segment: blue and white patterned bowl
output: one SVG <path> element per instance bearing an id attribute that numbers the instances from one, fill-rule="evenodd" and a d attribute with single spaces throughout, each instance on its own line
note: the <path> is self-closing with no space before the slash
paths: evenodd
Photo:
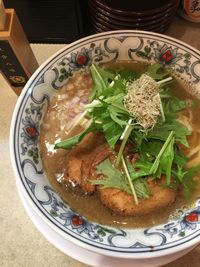
<path id="1" fill-rule="evenodd" d="M 100 225 L 87 220 L 70 209 L 68 205 L 64 203 L 50 185 L 44 172 L 38 149 L 38 137 L 45 110 L 53 93 L 66 83 L 73 73 L 83 68 L 87 68 L 93 61 L 95 64 L 117 60 L 132 60 L 162 63 L 165 66 L 174 69 L 178 76 L 191 83 L 191 93 L 200 96 L 200 52 L 184 43 L 163 35 L 138 31 L 116 31 L 93 35 L 75 42 L 69 45 L 46 61 L 34 74 L 27 83 L 17 103 L 12 120 L 10 140 L 11 159 L 18 183 L 29 204 L 46 223 L 60 235 L 77 245 L 94 252 L 108 256 L 133 259 L 154 258 L 176 253 L 183 253 L 191 249 L 200 242 L 200 198 L 191 210 L 179 210 L 177 218 L 160 225 L 146 229 L 119 229 Z"/>

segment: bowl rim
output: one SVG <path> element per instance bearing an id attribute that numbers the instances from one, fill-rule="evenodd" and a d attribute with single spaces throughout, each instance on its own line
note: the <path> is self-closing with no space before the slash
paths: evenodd
<path id="1" fill-rule="evenodd" d="M 162 39 L 163 40 L 167 40 L 185 47 L 200 56 L 200 51 L 186 43 L 177 39 L 162 34 L 151 32 L 142 31 L 136 30 L 118 30 L 116 31 L 110 31 L 102 33 L 95 34 L 80 39 L 66 46 L 58 51 L 46 60 L 34 73 L 30 78 L 23 90 L 17 101 L 13 114 L 11 122 L 10 131 L 10 157 L 12 165 L 16 179 L 20 180 L 20 175 L 17 169 L 17 164 L 14 153 L 13 146 L 14 148 L 15 125 L 20 107 L 23 100 L 27 94 L 31 95 L 32 89 L 31 85 L 39 74 L 51 61 L 55 59 L 66 50 L 73 48 L 73 46 L 97 37 L 104 37 L 115 34 L 127 34 L 144 35 L 149 37 L 154 36 Z M 174 247 L 165 248 L 154 251 L 152 249 L 152 253 L 148 253 L 151 251 L 143 252 L 127 252 L 110 250 L 95 246 L 77 239 L 64 231 L 53 223 L 48 217 L 39 210 L 36 202 L 35 204 L 20 181 L 19 185 L 28 202 L 35 212 L 53 229 L 58 233 L 68 240 L 88 250 L 90 250 L 103 255 L 112 256 L 121 258 L 125 258 L 140 259 L 145 256 L 147 258 L 158 257 L 176 253 L 186 249 L 190 246 L 192 247 L 196 245 L 200 242 L 200 233 L 196 236 L 179 244 Z"/>
<path id="2" fill-rule="evenodd" d="M 98 253 L 92 251 L 88 251 L 81 247 L 77 247 L 76 244 L 73 244 L 68 240 L 65 239 L 61 236 L 56 233 L 58 232 L 54 232 L 52 228 L 51 228 L 47 225 L 45 223 L 31 208 L 28 204 L 26 199 L 21 191 L 17 182 L 16 181 L 17 188 L 24 207 L 34 225 L 47 240 L 59 250 L 63 252 L 65 254 L 88 265 L 95 266 L 101 264 L 100 266 L 102 266 L 102 259 L 106 265 L 107 260 L 109 261 L 108 264 L 112 261 L 113 263 L 113 259 L 118 262 L 117 266 L 126 266 L 127 261 L 133 263 L 133 259 L 113 258 L 113 257 L 97 254 Z M 186 252 L 185 250 L 175 254 L 171 255 L 165 264 L 166 264 L 181 257 L 187 253 L 189 253 L 195 247 L 189 247 Z M 158 258 L 153 258 L 154 261 L 158 259 L 162 261 L 163 261 L 163 257 L 166 258 L 166 256 L 163 256 L 162 259 Z M 69 251 L 68 247 L 62 246 L 66 244 L 66 241 L 68 246 L 71 246 Z M 73 252 L 75 248 L 76 252 Z M 38 219 L 40 223 L 42 224 L 38 223 Z M 72 244 L 73 246 L 73 248 L 71 248 Z M 77 254 L 77 249 L 79 250 Z M 143 259 L 139 259 L 142 260 L 143 262 Z"/>

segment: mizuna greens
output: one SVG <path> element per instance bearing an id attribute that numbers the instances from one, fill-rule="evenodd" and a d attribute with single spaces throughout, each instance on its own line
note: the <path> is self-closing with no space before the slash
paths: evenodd
<path id="1" fill-rule="evenodd" d="M 181 184 L 187 194 L 193 184 L 192 178 L 199 167 L 193 168 L 188 170 L 184 168 L 187 158 L 180 150 L 178 144 L 188 147 L 187 136 L 192 133 L 178 121 L 178 113 L 187 107 L 187 102 L 179 99 L 173 95 L 170 84 L 173 82 L 169 72 L 164 71 L 160 64 L 155 63 L 147 67 L 144 73 L 140 73 L 127 70 L 121 70 L 117 71 L 108 69 L 94 65 L 91 66 L 90 70 L 95 84 L 90 103 L 85 106 L 85 111 L 81 117 L 76 121 L 75 125 L 82 123 L 85 118 L 87 119 L 87 127 L 80 134 L 56 144 L 55 148 L 69 149 L 77 144 L 90 132 L 102 132 L 110 148 L 114 149 L 117 143 L 120 143 L 120 147 L 114 163 L 107 159 L 100 163 L 97 167 L 97 173 L 102 174 L 104 178 L 97 180 L 92 180 L 91 183 L 105 187 L 112 187 L 121 189 L 133 195 L 137 205 L 139 203 L 138 198 L 148 198 L 150 194 L 146 180 L 147 177 L 151 176 L 155 179 L 160 179 L 164 176 L 166 180 L 166 186 L 173 188 L 178 188 Z M 133 152 L 139 154 L 139 159 L 133 164 L 124 154 L 125 147 L 128 143 L 132 144 Z M 136 95 L 139 95 L 138 83 L 141 83 L 138 104 L 134 102 Z M 150 87 L 147 94 L 147 87 L 142 79 L 146 81 L 148 78 Z M 131 101 L 129 96 L 133 91 L 133 86 L 135 91 Z M 146 109 L 146 113 L 142 111 Z"/>

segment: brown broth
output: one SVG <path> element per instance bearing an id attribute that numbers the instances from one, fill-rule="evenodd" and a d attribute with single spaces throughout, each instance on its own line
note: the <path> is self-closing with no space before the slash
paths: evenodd
<path id="1" fill-rule="evenodd" d="M 56 93 L 51 102 L 42 124 L 39 143 L 41 156 L 46 173 L 51 184 L 65 202 L 69 204 L 71 208 L 88 219 L 92 221 L 107 225 L 119 227 L 145 227 L 162 223 L 166 221 L 170 217 L 176 217 L 180 208 L 189 208 L 193 206 L 195 200 L 198 196 L 200 191 L 200 183 L 197 184 L 190 199 L 186 199 L 179 197 L 174 204 L 161 211 L 157 211 L 156 214 L 151 214 L 147 216 L 137 217 L 126 217 L 117 215 L 111 212 L 109 209 L 102 205 L 97 193 L 90 195 L 77 194 L 77 192 L 68 188 L 64 182 L 63 177 L 66 167 L 66 162 L 67 150 L 52 150 L 55 141 L 64 139 L 76 133 L 69 133 L 69 125 L 74 115 L 79 113 L 83 110 L 81 107 L 86 101 L 91 92 L 93 84 L 91 80 L 87 75 L 83 78 L 79 72 L 75 77 Z M 144 70 L 144 64 L 136 64 L 128 62 L 119 62 L 108 66 L 117 69 L 128 69 L 140 71 Z M 175 84 L 175 91 L 178 96 L 183 99 L 192 98 L 182 87 L 177 81 Z M 199 108 L 200 108 L 199 102 L 196 107 L 191 108 L 194 118 L 193 123 L 194 127 L 198 127 L 200 124 Z M 79 100 L 77 97 L 79 94 Z"/>

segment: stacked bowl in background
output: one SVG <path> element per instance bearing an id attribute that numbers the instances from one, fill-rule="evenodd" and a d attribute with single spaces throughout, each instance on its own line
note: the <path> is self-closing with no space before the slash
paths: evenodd
<path id="1" fill-rule="evenodd" d="M 135 29 L 140 30 L 151 31 L 155 32 L 162 33 L 168 28 L 175 14 L 179 4 L 179 0 L 167 0 L 153 1 L 139 0 L 133 1 L 125 0 L 121 1 L 117 0 L 89 0 L 89 6 L 91 21 L 91 29 L 93 33 L 105 32 L 105 31 L 125 29 Z"/>

